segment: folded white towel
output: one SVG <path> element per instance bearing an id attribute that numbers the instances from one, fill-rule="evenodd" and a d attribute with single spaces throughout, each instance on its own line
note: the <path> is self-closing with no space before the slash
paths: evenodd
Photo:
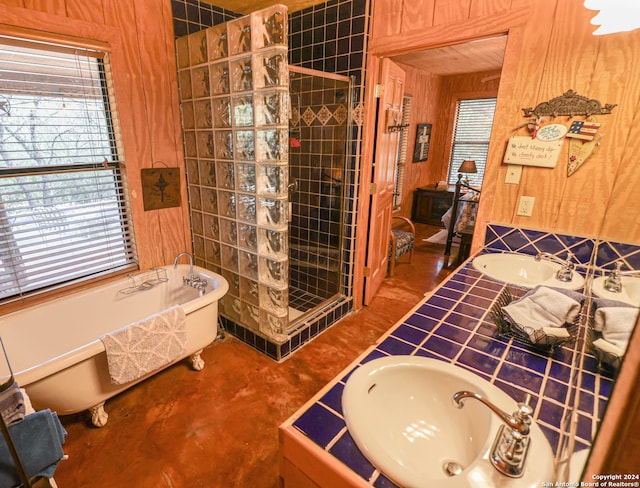
<path id="1" fill-rule="evenodd" d="M 542 286 L 538 286 L 528 292 L 521 298 L 501 308 L 506 317 L 512 324 L 536 330 L 546 327 L 561 327 L 568 323 L 573 323 L 579 314 L 584 296 L 579 293 L 568 290 L 560 290 Z"/>
<path id="2" fill-rule="evenodd" d="M 614 300 L 596 298 L 594 301 L 595 310 L 594 317 L 594 330 L 602 333 L 603 339 L 625 351 L 636 321 L 640 309 L 625 303 Z"/>
<path id="3" fill-rule="evenodd" d="M 529 336 L 530 340 L 535 344 L 541 344 L 549 346 L 562 342 L 571 337 L 570 333 L 566 328 L 560 327 L 543 327 L 539 329 L 530 331 Z"/>
<path id="4" fill-rule="evenodd" d="M 633 307 L 604 307 L 596 310 L 595 322 L 600 325 L 595 326 L 596 330 L 601 330 L 604 339 L 620 348 L 626 349 L 629 340 L 637 319 L 638 309 Z"/>
<path id="5" fill-rule="evenodd" d="M 100 337 L 105 346 L 111 380 L 112 384 L 120 384 L 127 383 L 158 369 L 181 357 L 186 351 L 186 319 L 184 310 L 180 306 L 176 306 Z"/>
<path id="6" fill-rule="evenodd" d="M 621 357 L 625 354 L 625 349 L 620 348 L 613 344 L 602 338 L 600 338 L 593 342 L 593 346 L 603 352 L 611 354 L 616 357 Z"/>

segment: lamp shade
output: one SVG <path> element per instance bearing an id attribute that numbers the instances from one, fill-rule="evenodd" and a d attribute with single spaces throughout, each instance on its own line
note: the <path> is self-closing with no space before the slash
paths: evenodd
<path id="1" fill-rule="evenodd" d="M 474 160 L 464 160 L 461 165 L 458 171 L 460 173 L 477 173 L 477 169 L 476 164 Z"/>

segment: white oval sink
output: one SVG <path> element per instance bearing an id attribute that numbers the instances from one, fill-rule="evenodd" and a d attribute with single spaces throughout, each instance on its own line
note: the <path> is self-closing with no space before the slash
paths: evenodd
<path id="1" fill-rule="evenodd" d="M 504 411 L 511 413 L 517 409 L 517 403 L 500 389 L 476 375 L 456 366 L 435 359 L 412 356 L 393 356 L 373 360 L 358 368 L 348 379 L 342 397 L 343 412 L 348 429 L 356 444 L 373 465 L 398 485 L 405 487 L 474 487 L 507 486 L 515 488 L 540 486 L 542 482 L 553 478 L 553 456 L 550 445 L 535 422 L 531 425 L 529 451 L 523 476 L 519 478 L 510 478 L 498 472 L 489 461 L 489 453 L 501 422 L 486 406 L 473 399 L 466 400 L 462 409 L 454 406 L 453 395 L 458 391 L 469 390 L 482 395 Z M 447 474 L 446 467 L 458 466 L 462 470 L 456 475 Z"/>
<path id="2" fill-rule="evenodd" d="M 572 290 L 576 290 L 584 286 L 584 278 L 574 270 L 571 282 L 564 282 L 555 278 L 556 272 L 561 268 L 559 264 L 545 260 L 536 261 L 533 256 L 514 253 L 496 253 L 480 255 L 473 259 L 472 264 L 475 269 L 488 276 L 497 280 L 529 288 L 541 285 Z"/>
<path id="3" fill-rule="evenodd" d="M 616 300 L 634 306 L 640 306 L 640 278 L 629 276 L 621 276 L 622 290 L 619 292 L 612 292 L 606 289 L 604 285 L 607 278 L 606 275 L 593 280 L 591 289 L 593 294 L 600 298 Z"/>

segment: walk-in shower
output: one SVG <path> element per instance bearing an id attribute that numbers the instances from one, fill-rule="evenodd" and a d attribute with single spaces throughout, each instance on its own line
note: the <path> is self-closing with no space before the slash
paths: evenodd
<path id="1" fill-rule="evenodd" d="M 350 130 L 350 79 L 345 77 L 287 65 L 287 10 L 279 5 L 177 39 L 176 45 L 194 253 L 197 263 L 222 274 L 229 283 L 229 291 L 220 304 L 221 314 L 236 335 L 250 335 L 253 339 L 281 345 L 289 341 L 291 333 L 311 324 L 316 312 L 327 325 L 330 307 L 345 307 L 341 292 L 342 277 L 345 171 Z"/>
<path id="2" fill-rule="evenodd" d="M 289 125 L 289 252 L 289 287 L 290 329 L 296 327 L 295 319 L 297 315 L 311 310 L 340 293 L 342 242 L 345 166 L 348 143 L 348 131 L 350 99 L 350 78 L 307 69 L 290 66 L 289 86 L 291 105 L 291 115 Z"/>

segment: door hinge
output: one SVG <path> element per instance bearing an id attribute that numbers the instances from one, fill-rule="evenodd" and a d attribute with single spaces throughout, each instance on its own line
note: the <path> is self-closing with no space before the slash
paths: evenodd
<path id="1" fill-rule="evenodd" d="M 377 184 L 375 183 L 370 183 L 370 195 L 373 195 L 377 193 Z"/>
<path id="2" fill-rule="evenodd" d="M 375 93 L 374 91 L 375 98 L 379 98 L 381 97 L 384 90 L 384 85 L 382 84 L 377 84 L 375 87 Z"/>
<path id="3" fill-rule="evenodd" d="M 370 277 L 371 275 L 371 269 L 368 267 L 364 267 L 363 273 L 364 277 Z"/>

